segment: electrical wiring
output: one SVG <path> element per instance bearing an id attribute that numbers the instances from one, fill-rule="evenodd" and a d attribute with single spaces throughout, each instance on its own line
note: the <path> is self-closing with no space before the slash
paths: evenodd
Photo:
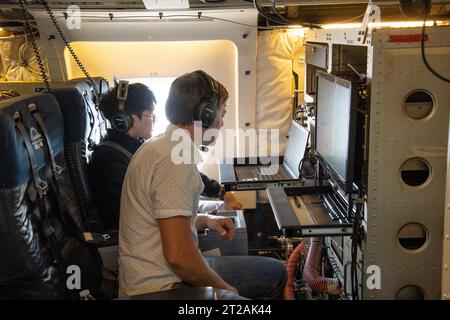
<path id="1" fill-rule="evenodd" d="M 212 16 L 204 15 L 203 14 L 200 16 L 208 19 L 212 19 L 225 22 L 231 23 L 235 24 L 249 27 L 257 29 L 263 29 L 270 30 L 277 29 L 277 27 L 276 26 L 266 27 L 261 27 L 247 24 L 234 21 L 228 19 L 220 18 Z M 169 17 L 167 18 L 174 17 L 180 17 L 184 16 L 189 17 L 198 17 L 198 15 L 166 15 L 163 17 Z"/>
<path id="2" fill-rule="evenodd" d="M 200 21 L 209 21 L 205 19 L 217 20 L 234 24 L 248 27 L 256 29 L 270 30 L 279 29 L 285 29 L 285 26 L 280 26 L 262 27 L 243 23 L 227 19 L 206 15 L 201 14 L 201 15 L 177 14 L 172 14 L 168 15 L 155 16 L 141 15 L 129 15 L 113 16 L 112 20 L 121 20 L 141 18 L 160 20 L 166 18 L 196 18 Z M 111 20 L 111 16 L 87 15 L 80 15 L 80 18 L 88 19 Z M 64 19 L 64 16 L 59 17 Z"/>
<path id="3" fill-rule="evenodd" d="M 353 219 L 353 231 L 352 235 L 351 254 L 351 266 L 350 264 L 351 270 L 351 292 L 353 300 L 358 300 L 357 277 L 356 271 L 357 267 L 357 252 L 355 248 L 357 249 L 357 244 L 356 233 L 357 225 L 356 214 Z M 350 217 L 351 216 L 353 204 L 351 196 L 349 196 L 349 210 L 348 216 Z"/>
<path id="4" fill-rule="evenodd" d="M 335 24 L 343 24 L 348 23 L 363 17 L 365 14 L 366 13 L 362 13 L 358 15 L 348 19 L 342 21 L 334 22 L 332 23 Z"/>
<path id="5" fill-rule="evenodd" d="M 313 163 L 313 160 L 313 159 L 315 159 L 308 156 L 303 158 L 300 161 L 298 169 L 299 169 L 299 172 L 301 172 L 301 178 L 309 180 L 313 179 L 324 180 L 329 179 L 330 177 L 330 176 L 319 178 L 316 177 L 316 173 L 317 173 L 315 169 L 312 171 L 314 171 L 312 174 L 308 175 L 303 174 L 303 165 L 306 159 L 309 162 Z M 316 165 L 316 163 L 314 163 L 315 164 L 311 167 L 315 167 Z"/>
<path id="6" fill-rule="evenodd" d="M 271 15 L 267 15 L 259 5 L 257 1 L 258 0 L 253 0 L 253 4 L 255 8 L 261 16 L 262 16 L 268 20 L 273 21 L 271 22 L 277 23 L 282 25 L 286 25 L 287 23 L 283 21 L 276 19 L 272 17 L 269 16 Z"/>
<path id="7" fill-rule="evenodd" d="M 51 92 L 48 76 L 37 45 L 35 37 L 30 18 L 30 15 L 26 8 L 25 0 L 20 0 L 19 3 L 23 15 L 25 19 L 26 31 L 30 36 L 31 45 L 36 59 L 43 82 L 47 92 Z"/>
<path id="8" fill-rule="evenodd" d="M 278 11 L 278 9 L 276 7 L 276 1 L 274 0 L 272 0 L 272 9 L 277 16 L 280 20 L 286 22 L 286 23 L 290 23 L 290 21 L 282 16 Z"/>
<path id="9" fill-rule="evenodd" d="M 445 82 L 450 83 L 450 79 L 445 77 L 440 74 L 435 70 L 434 70 L 428 62 L 426 58 L 425 51 L 425 27 L 426 21 L 428 14 L 427 15 L 428 10 L 426 9 L 425 11 L 422 29 L 421 38 L 421 54 L 422 60 L 425 65 L 430 72 L 435 76 Z"/>
<path id="10" fill-rule="evenodd" d="M 55 17 L 54 14 L 46 0 L 39 0 L 45 9 L 50 19 L 61 38 L 70 54 L 80 69 L 86 77 L 91 85 L 93 89 L 96 100 L 96 105 L 98 105 L 100 98 L 100 93 L 97 86 L 95 82 L 86 69 L 80 60 L 71 46 Z"/>
<path id="11" fill-rule="evenodd" d="M 358 272 L 358 260 L 357 262 L 358 254 L 358 248 L 359 236 L 361 212 L 363 208 L 363 204 L 360 201 L 356 201 L 356 210 L 354 215 L 353 224 L 353 229 L 351 249 L 351 280 L 352 298 L 355 300 L 359 300 L 359 295 Z M 353 210 L 353 200 L 351 196 L 349 196 L 349 217 Z M 361 200 L 361 194 L 359 194 L 358 200 Z"/>
<path id="12" fill-rule="evenodd" d="M 299 24 L 305 27 L 310 27 L 321 28 L 321 26 L 313 23 L 298 22 L 294 22 L 281 16 L 276 8 L 276 2 L 275 0 L 271 0 L 272 2 L 272 8 L 275 13 L 277 16 L 277 18 L 272 17 L 260 7 L 257 1 L 258 0 L 253 0 L 254 7 L 256 8 L 259 14 L 268 20 L 281 25 L 298 24 Z"/>

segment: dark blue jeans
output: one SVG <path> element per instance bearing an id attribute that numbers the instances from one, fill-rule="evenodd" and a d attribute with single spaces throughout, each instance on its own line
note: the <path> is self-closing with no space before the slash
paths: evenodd
<path id="1" fill-rule="evenodd" d="M 211 268 L 229 284 L 237 289 L 240 296 L 252 299 L 281 299 L 285 283 L 287 279 L 287 272 L 284 264 L 280 261 L 272 258 L 255 256 L 206 256 L 205 259 Z"/>

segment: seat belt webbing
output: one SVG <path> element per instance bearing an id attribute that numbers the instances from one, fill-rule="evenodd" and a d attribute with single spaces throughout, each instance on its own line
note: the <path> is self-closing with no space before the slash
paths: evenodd
<path id="1" fill-rule="evenodd" d="M 131 161 L 133 154 L 126 149 L 118 144 L 112 141 L 103 141 L 105 142 L 101 142 L 98 146 L 107 146 L 112 148 L 122 153 L 123 154 Z"/>
<path id="2" fill-rule="evenodd" d="M 40 178 L 37 164 L 32 144 L 28 134 L 22 122 L 22 117 L 19 111 L 14 113 L 14 118 L 16 126 L 25 144 L 29 158 L 33 177 L 33 183 L 38 195 L 37 199 L 39 210 L 39 219 L 42 231 L 47 239 L 50 249 L 59 269 L 65 277 L 66 274 L 66 266 L 56 237 L 55 230 L 49 221 L 48 210 L 45 200 L 48 189 L 48 184 Z"/>
<path id="3" fill-rule="evenodd" d="M 59 187 L 62 182 L 61 169 L 56 163 L 54 153 L 45 123 L 38 111 L 38 107 L 35 103 L 31 103 L 27 106 L 36 121 L 43 135 L 44 135 L 50 160 L 52 164 L 52 168 L 54 184 L 53 185 L 56 192 L 56 199 L 62 221 L 68 230 L 81 242 L 88 245 L 100 245 L 107 242 L 111 237 L 111 235 L 107 233 L 101 233 L 85 232 L 81 234 L 82 232 L 79 228 L 74 219 L 68 212 L 67 214 L 62 204 L 63 202 L 60 197 L 61 192 Z"/>

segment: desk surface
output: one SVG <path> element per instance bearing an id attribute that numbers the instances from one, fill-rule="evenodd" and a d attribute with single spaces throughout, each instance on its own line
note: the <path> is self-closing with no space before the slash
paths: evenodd
<path id="1" fill-rule="evenodd" d="M 298 220 L 304 225 L 314 225 L 315 223 L 312 218 L 301 196 L 296 196 L 300 204 L 300 208 L 298 208 L 295 202 L 294 196 L 288 196 L 289 201 L 292 208 Z"/>

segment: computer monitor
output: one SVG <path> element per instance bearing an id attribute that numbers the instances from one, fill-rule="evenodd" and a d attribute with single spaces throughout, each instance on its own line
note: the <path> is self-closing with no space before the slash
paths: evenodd
<path id="1" fill-rule="evenodd" d="M 353 191 L 354 159 L 355 145 L 356 123 L 357 84 L 339 77 L 326 73 L 319 73 L 317 80 L 316 103 L 316 154 L 328 173 L 334 178 L 345 192 L 349 193 Z"/>

